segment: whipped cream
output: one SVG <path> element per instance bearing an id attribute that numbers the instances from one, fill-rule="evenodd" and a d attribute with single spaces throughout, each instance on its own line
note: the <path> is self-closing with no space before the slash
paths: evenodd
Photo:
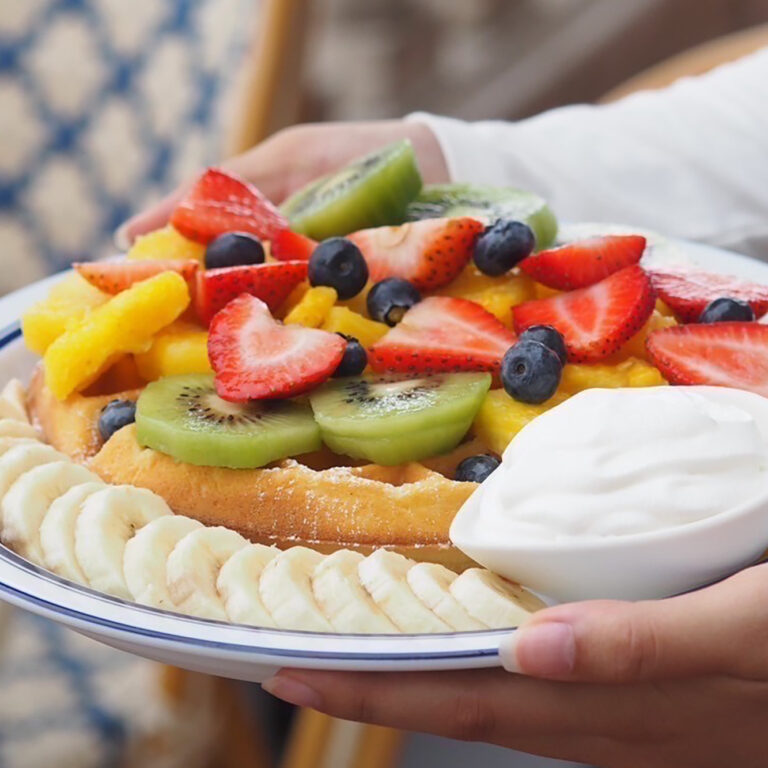
<path id="1" fill-rule="evenodd" d="M 500 466 L 461 509 L 454 525 L 462 540 L 516 541 L 522 538 L 549 539 L 620 536 L 643 533 L 699 521 L 727 511 L 768 490 L 768 400 L 747 392 L 709 387 L 660 387 L 643 389 L 586 390 L 534 420 L 519 433 L 506 450 Z"/>

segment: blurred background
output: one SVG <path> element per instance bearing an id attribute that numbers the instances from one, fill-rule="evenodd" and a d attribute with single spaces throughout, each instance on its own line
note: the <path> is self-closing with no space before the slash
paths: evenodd
<path id="1" fill-rule="evenodd" d="M 200 168 L 255 144 L 276 130 L 296 122 L 394 117 L 419 109 L 471 119 L 517 119 L 570 102 L 610 100 L 640 87 L 659 87 L 684 74 L 695 74 L 768 43 L 768 0 L 204 0 L 0 0 L 0 295 L 67 266 L 112 251 L 111 234 L 123 220 Z M 218 766 L 362 768 L 465 765 L 537 767 L 554 764 L 475 745 L 463 745 L 340 724 L 302 712 L 289 731 L 291 711 L 267 703 L 253 690 L 158 667 L 95 645 L 35 618 L 4 615 L 5 642 L 0 651 L 0 768 L 51 766 Z"/>

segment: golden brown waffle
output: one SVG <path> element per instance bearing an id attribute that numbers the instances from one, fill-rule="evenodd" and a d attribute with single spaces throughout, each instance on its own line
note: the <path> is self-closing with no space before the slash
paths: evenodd
<path id="1" fill-rule="evenodd" d="M 448 533 L 453 517 L 477 485 L 458 482 L 448 479 L 461 459 L 482 449 L 475 443 L 467 443 L 448 456 L 425 462 L 389 467 L 375 465 L 347 466 L 337 464 L 345 459 L 323 452 L 286 460 L 262 469 L 242 470 L 189 465 L 138 444 L 133 426 L 122 429 L 102 445 L 97 426 L 99 411 L 115 397 L 135 399 L 139 390 L 95 396 L 75 395 L 60 403 L 45 386 L 41 370 L 33 378 L 29 395 L 30 411 L 55 449 L 88 466 L 109 483 L 146 487 L 163 497 L 175 513 L 194 518 L 207 525 L 230 527 L 255 543 L 308 546 L 327 553 L 344 547 L 366 553 L 381 547 L 390 548 L 417 560 L 441 563 L 459 572 L 474 563 L 450 544 Z"/>

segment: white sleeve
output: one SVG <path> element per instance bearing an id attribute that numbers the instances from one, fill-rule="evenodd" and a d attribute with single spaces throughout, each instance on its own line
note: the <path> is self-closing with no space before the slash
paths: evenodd
<path id="1" fill-rule="evenodd" d="M 635 224 L 670 235 L 707 242 L 768 259 L 768 48 L 697 78 L 684 79 L 662 91 L 638 93 L 604 107 L 583 105 L 560 108 L 514 123 L 493 121 L 472 123 L 420 113 L 408 117 L 429 124 L 442 146 L 453 180 L 483 184 L 519 186 L 543 195 L 561 220 L 583 220 Z"/>

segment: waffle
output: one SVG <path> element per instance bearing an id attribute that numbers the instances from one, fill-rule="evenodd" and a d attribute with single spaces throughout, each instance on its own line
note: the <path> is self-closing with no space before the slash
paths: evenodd
<path id="1" fill-rule="evenodd" d="M 460 572 L 474 563 L 450 544 L 448 533 L 454 515 L 477 486 L 473 483 L 459 483 L 448 478 L 461 458 L 481 452 L 476 443 L 466 443 L 450 455 L 426 462 L 386 467 L 371 464 L 348 466 L 334 464 L 344 458 L 323 452 L 286 460 L 265 468 L 248 470 L 189 465 L 138 444 L 133 425 L 120 430 L 103 444 L 96 429 L 100 410 L 114 398 L 136 399 L 138 390 L 94 396 L 75 395 L 60 403 L 45 386 L 41 369 L 34 374 L 29 394 L 30 412 L 53 447 L 77 461 L 86 464 L 109 484 L 129 484 L 151 490 L 163 497 L 176 514 L 187 516 L 210 526 L 224 526 L 236 531 L 252 542 L 283 547 L 301 545 L 326 553 L 348 548 L 365 554 L 379 548 L 389 548 L 416 560 L 439 563 Z"/>

